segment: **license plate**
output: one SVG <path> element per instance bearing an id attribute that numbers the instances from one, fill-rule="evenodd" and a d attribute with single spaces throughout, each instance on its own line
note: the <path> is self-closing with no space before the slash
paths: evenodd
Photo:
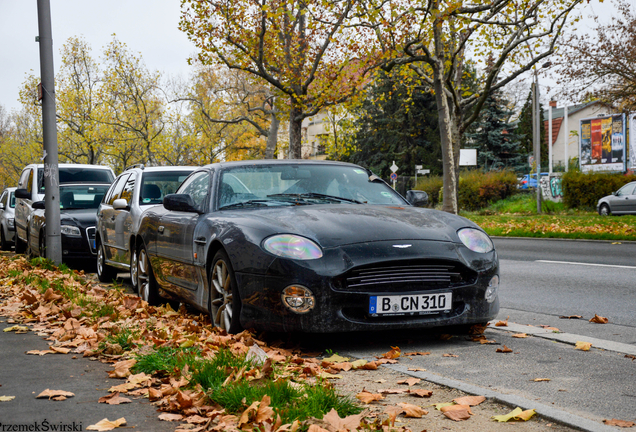
<path id="1" fill-rule="evenodd" d="M 446 293 L 422 294 L 405 295 L 371 296 L 369 303 L 369 314 L 376 316 L 378 315 L 399 314 L 425 314 L 451 310 L 452 302 L 452 293 L 448 292 Z"/>

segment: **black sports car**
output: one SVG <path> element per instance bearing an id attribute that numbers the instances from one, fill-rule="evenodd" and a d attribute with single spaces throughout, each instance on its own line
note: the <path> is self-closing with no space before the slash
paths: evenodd
<path id="1" fill-rule="evenodd" d="M 110 184 L 64 184 L 59 186 L 60 196 L 60 219 L 61 225 L 60 229 L 62 252 L 62 260 L 94 258 L 96 255 L 95 238 L 97 215 L 97 209 Z M 46 223 L 44 205 L 44 201 L 32 203 L 34 211 L 28 225 L 27 236 L 28 254 L 32 256 L 39 256 L 46 257 Z"/>
<path id="2" fill-rule="evenodd" d="M 213 323 L 231 332 L 252 328 L 276 331 L 329 332 L 421 328 L 438 326 L 484 324 L 498 314 L 499 265 L 492 241 L 477 225 L 467 219 L 444 212 L 413 206 L 383 181 L 368 170 L 356 165 L 336 162 L 275 160 L 220 163 L 202 167 L 189 176 L 175 193 L 164 197 L 163 206 L 154 207 L 142 216 L 138 240 L 138 284 L 141 297 L 154 304 L 160 296 L 182 300 L 210 313 Z M 409 191 L 409 195 L 421 201 L 425 192 Z"/>

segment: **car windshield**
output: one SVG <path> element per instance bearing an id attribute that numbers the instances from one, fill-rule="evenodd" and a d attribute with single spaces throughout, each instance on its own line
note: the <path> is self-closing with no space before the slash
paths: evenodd
<path id="1" fill-rule="evenodd" d="M 194 169 L 188 170 L 159 171 L 155 172 L 145 172 L 143 176 L 139 201 L 139 205 L 152 205 L 161 204 L 165 195 L 174 193 L 182 183 Z"/>
<path id="2" fill-rule="evenodd" d="M 107 169 L 95 168 L 88 168 L 64 167 L 60 167 L 58 172 L 59 176 L 59 184 L 82 183 L 99 183 L 110 184 L 115 179 L 111 171 Z M 40 168 L 37 170 L 38 178 L 38 194 L 45 194 L 44 173 L 44 169 Z"/>
<path id="3" fill-rule="evenodd" d="M 110 185 L 74 185 L 72 186 L 60 186 L 60 208 L 65 210 L 82 209 L 97 209 Z"/>
<path id="4" fill-rule="evenodd" d="M 219 208 L 235 208 L 258 207 L 277 205 L 342 204 L 361 204 L 406 205 L 405 201 L 391 188 L 381 180 L 360 167 L 329 164 L 293 164 L 241 166 L 224 170 L 221 176 L 218 197 Z"/>

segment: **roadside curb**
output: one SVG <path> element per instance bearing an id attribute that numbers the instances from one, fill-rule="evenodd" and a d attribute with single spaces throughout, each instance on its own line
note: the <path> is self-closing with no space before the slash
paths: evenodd
<path id="1" fill-rule="evenodd" d="M 579 341 L 592 343 L 593 348 L 601 349 L 614 352 L 632 355 L 636 355 L 636 346 L 628 344 L 600 339 L 586 336 L 566 333 L 554 333 L 553 331 L 538 327 L 513 323 L 508 323 L 508 325 L 498 327 L 494 326 L 495 321 L 491 321 L 487 328 L 491 330 L 506 331 L 520 333 L 524 333 L 538 337 L 574 345 Z"/>
<path id="2" fill-rule="evenodd" d="M 436 384 L 457 389 L 468 394 L 485 396 L 485 397 L 514 408 L 519 407 L 525 410 L 531 409 L 535 409 L 537 414 L 544 418 L 554 421 L 561 424 L 587 432 L 615 432 L 619 429 L 602 424 L 596 421 L 581 417 L 556 408 L 527 399 L 519 396 L 499 393 L 492 390 L 473 385 L 430 373 L 409 371 L 407 367 L 399 364 L 384 364 L 383 366 L 407 375 L 422 379 Z"/>
<path id="3" fill-rule="evenodd" d="M 504 236 L 490 236 L 491 238 L 498 239 L 530 240 L 555 241 L 561 241 L 584 242 L 594 242 L 617 243 L 636 244 L 636 241 L 632 240 L 615 240 L 593 239 L 564 238 L 552 237 L 526 237 Z"/>

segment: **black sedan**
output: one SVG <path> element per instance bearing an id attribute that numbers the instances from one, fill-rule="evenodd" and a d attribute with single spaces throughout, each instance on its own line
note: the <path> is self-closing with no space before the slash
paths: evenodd
<path id="1" fill-rule="evenodd" d="M 464 218 L 435 210 L 415 207 L 374 174 L 358 165 L 334 162 L 276 160 L 233 162 L 208 165 L 192 173 L 174 194 L 164 197 L 163 206 L 154 207 L 143 215 L 137 240 L 139 296 L 151 303 L 158 302 L 160 296 L 189 303 L 209 314 L 214 325 L 236 333 L 243 328 L 296 332 L 330 332 L 424 328 L 439 326 L 484 324 L 498 314 L 499 263 L 492 241 L 476 224 Z M 422 205 L 425 192 L 409 191 L 412 203 Z"/>
<path id="2" fill-rule="evenodd" d="M 60 231 L 63 261 L 74 259 L 93 259 L 96 255 L 95 238 L 97 215 L 97 209 L 110 185 L 106 184 L 64 184 L 59 186 L 60 196 Z M 46 222 L 44 200 L 33 203 L 33 214 L 28 226 L 27 237 L 27 251 L 30 256 L 37 256 L 46 257 Z"/>

